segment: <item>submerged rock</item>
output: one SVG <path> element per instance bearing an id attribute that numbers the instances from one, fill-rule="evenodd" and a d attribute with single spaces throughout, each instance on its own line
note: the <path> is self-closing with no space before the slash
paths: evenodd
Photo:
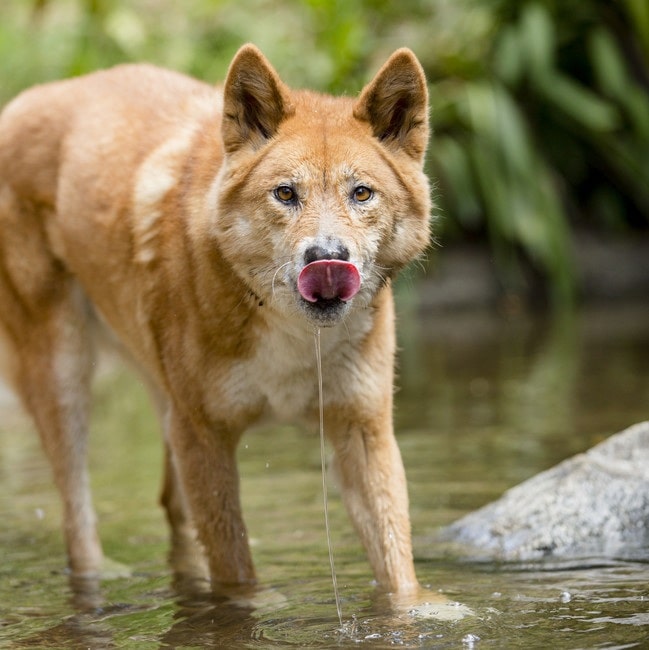
<path id="1" fill-rule="evenodd" d="M 506 561 L 515 560 L 532 560 L 548 557 L 576 557 L 590 555 L 619 555 L 649 549 L 649 422 L 643 422 L 613 436 L 584 453 L 575 456 L 505 492 L 501 498 L 466 516 L 444 529 L 441 534 L 443 540 L 458 543 L 473 555 Z"/>

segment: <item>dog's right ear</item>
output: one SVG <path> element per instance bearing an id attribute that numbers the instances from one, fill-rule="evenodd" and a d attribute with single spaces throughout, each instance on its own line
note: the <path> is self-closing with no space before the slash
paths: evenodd
<path id="1" fill-rule="evenodd" d="M 260 51 L 253 44 L 246 44 L 238 51 L 231 64 L 226 79 L 224 89 L 224 104 L 222 124 L 222 135 L 226 153 L 232 153 L 247 145 L 256 150 L 275 134 L 282 121 L 292 113 L 286 87 L 270 64 Z"/>

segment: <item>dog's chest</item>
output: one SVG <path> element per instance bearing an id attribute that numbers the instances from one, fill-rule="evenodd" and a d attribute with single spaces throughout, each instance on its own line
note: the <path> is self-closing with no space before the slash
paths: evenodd
<path id="1" fill-rule="evenodd" d="M 314 336 L 289 337 L 281 333 L 270 332 L 262 338 L 254 356 L 243 365 L 247 376 L 247 382 L 265 404 L 264 415 L 278 421 L 294 421 L 307 415 L 317 406 L 318 386 L 318 379 Z"/>
<path id="2" fill-rule="evenodd" d="M 234 364 L 228 372 L 225 392 L 230 405 L 260 413 L 262 421 L 295 422 L 316 418 L 318 409 L 318 389 L 319 379 L 317 362 L 315 333 L 308 330 L 296 336 L 282 332 L 268 331 L 261 337 L 253 355 Z M 340 398 L 339 383 L 336 378 L 347 373 L 345 367 L 350 356 L 348 335 L 329 330 L 323 333 L 321 340 L 322 368 L 325 402 L 336 401 Z"/>

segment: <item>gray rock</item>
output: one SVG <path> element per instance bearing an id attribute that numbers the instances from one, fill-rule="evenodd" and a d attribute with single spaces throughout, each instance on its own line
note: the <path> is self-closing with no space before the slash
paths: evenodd
<path id="1" fill-rule="evenodd" d="M 443 540 L 456 544 L 474 556 L 508 561 L 534 560 L 546 557 L 566 558 L 599 555 L 611 556 L 640 553 L 649 554 L 649 422 L 643 422 L 613 436 L 584 453 L 575 456 L 509 490 L 498 500 L 466 516 L 444 529 L 440 535 Z"/>

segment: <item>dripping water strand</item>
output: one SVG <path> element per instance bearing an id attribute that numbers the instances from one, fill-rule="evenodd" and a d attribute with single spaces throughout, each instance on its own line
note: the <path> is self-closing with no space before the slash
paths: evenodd
<path id="1" fill-rule="evenodd" d="M 329 522 L 326 471 L 325 438 L 324 437 L 324 412 L 323 389 L 322 364 L 320 337 L 320 328 L 315 328 L 314 332 L 318 381 L 319 407 L 319 423 L 320 445 L 323 499 L 325 526 L 331 573 L 337 613 L 341 628 L 343 627 L 342 612 L 336 574 Z"/>

